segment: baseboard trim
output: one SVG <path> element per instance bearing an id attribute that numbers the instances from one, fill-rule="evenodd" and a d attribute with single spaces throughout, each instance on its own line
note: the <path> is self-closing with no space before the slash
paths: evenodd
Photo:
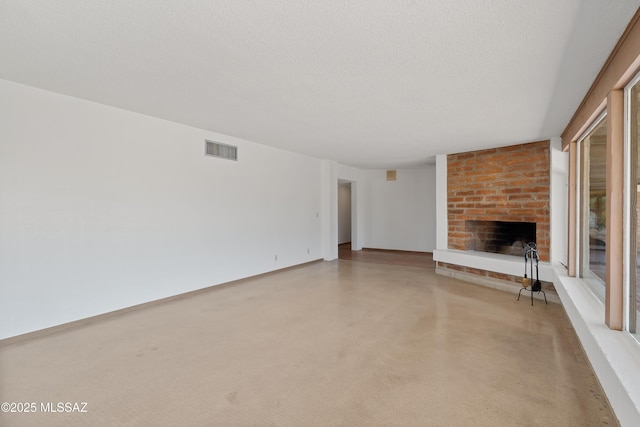
<path id="1" fill-rule="evenodd" d="M 415 251 L 407 250 L 395 249 L 373 248 L 367 247 L 363 247 L 362 250 L 364 251 L 368 251 L 375 252 L 373 251 L 382 252 L 390 252 L 403 253 L 407 253 L 422 254 L 422 255 L 426 254 L 430 254 L 432 255 L 434 253 L 427 251 Z"/>
<path id="2" fill-rule="evenodd" d="M 176 301 L 181 299 L 188 298 L 204 293 L 249 281 L 259 278 L 289 270 L 300 268 L 319 262 L 324 262 L 323 258 L 315 260 L 251 276 L 244 278 L 209 286 L 202 288 L 142 303 L 116 310 L 65 323 L 34 331 L 6 338 L 0 340 L 0 348 L 6 346 L 31 340 L 51 335 L 72 329 L 83 327 L 108 319 L 132 312 Z"/>

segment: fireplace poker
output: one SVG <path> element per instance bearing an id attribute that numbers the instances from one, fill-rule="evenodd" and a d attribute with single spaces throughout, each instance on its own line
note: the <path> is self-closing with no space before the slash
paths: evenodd
<path id="1" fill-rule="evenodd" d="M 531 283 L 531 279 L 527 277 L 527 260 L 529 249 L 527 249 L 524 254 L 525 263 L 524 266 L 524 275 L 522 285 L 525 289 L 529 287 Z"/>
<path id="2" fill-rule="evenodd" d="M 532 291 L 541 291 L 541 283 L 539 279 L 539 271 L 538 269 L 539 259 L 537 251 L 533 254 L 535 255 L 536 267 L 536 279 L 532 287 Z M 546 300 L 546 295 L 545 298 Z"/>

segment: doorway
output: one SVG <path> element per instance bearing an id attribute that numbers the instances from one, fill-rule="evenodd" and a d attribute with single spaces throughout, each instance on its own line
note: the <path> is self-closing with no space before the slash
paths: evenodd
<path id="1" fill-rule="evenodd" d="M 338 258 L 342 258 L 342 255 L 352 250 L 352 196 L 352 182 L 344 180 L 339 180 L 338 183 Z"/>

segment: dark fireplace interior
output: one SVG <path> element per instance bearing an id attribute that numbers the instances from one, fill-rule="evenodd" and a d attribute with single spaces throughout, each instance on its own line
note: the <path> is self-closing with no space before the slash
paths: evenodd
<path id="1" fill-rule="evenodd" d="M 465 221 L 465 227 L 469 237 L 466 246 L 467 250 L 496 253 L 519 256 L 523 255 L 527 243 L 536 241 L 536 223 L 528 222 L 483 221 L 471 220 Z"/>

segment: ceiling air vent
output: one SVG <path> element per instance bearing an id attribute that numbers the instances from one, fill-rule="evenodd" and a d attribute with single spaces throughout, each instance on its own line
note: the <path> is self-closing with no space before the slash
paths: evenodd
<path id="1" fill-rule="evenodd" d="M 211 156 L 218 157 L 230 160 L 234 160 L 237 161 L 237 147 L 235 146 L 220 143 L 207 140 L 205 140 L 205 154 Z"/>

